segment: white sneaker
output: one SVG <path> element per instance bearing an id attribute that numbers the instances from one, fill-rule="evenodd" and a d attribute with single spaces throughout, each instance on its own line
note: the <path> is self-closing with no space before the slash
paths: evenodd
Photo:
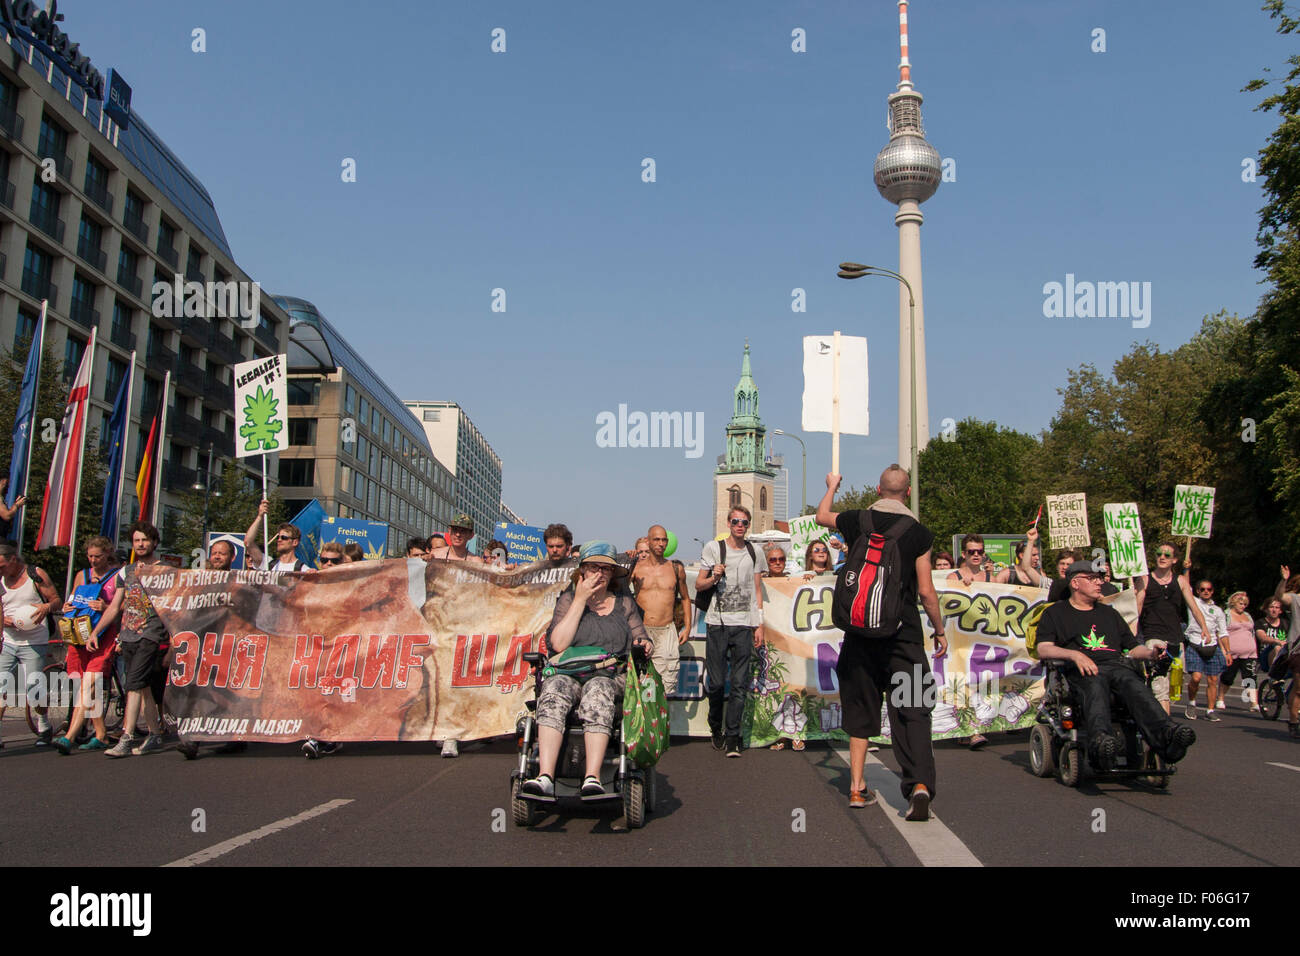
<path id="1" fill-rule="evenodd" d="M 447 739 L 443 744 L 441 752 L 441 756 L 445 758 L 457 758 L 459 754 L 457 741 L 453 739 Z"/>
<path id="2" fill-rule="evenodd" d="M 1226 708 L 1226 704 L 1225 700 L 1221 699 L 1216 703 L 1216 709 L 1225 710 Z"/>

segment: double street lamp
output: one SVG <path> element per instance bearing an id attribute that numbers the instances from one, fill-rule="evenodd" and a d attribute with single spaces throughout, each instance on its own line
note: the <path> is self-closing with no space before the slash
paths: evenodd
<path id="1" fill-rule="evenodd" d="M 204 567 L 206 567 L 207 553 L 207 539 L 209 516 L 209 501 L 211 497 L 221 498 L 221 492 L 219 487 L 214 487 L 211 470 L 212 460 L 212 449 L 210 445 L 207 451 L 207 461 L 206 468 L 200 481 L 196 475 L 196 482 L 191 486 L 194 491 L 204 493 L 204 506 L 202 526 L 202 536 L 200 544 L 203 553 Z"/>
<path id="2" fill-rule="evenodd" d="M 871 275 L 878 275 L 896 279 L 907 289 L 909 300 L 909 312 L 910 400 L 911 404 L 910 423 L 910 463 L 911 509 L 919 520 L 918 440 L 916 377 L 917 363 L 915 310 L 915 301 L 911 285 L 901 274 L 884 268 L 845 262 L 839 265 L 838 277 L 846 279 L 856 279 Z"/>
<path id="3" fill-rule="evenodd" d="M 802 490 L 803 504 L 801 515 L 805 514 L 808 509 L 806 478 L 807 480 L 806 461 L 806 446 L 803 440 L 799 436 L 786 432 L 781 429 L 774 429 L 773 434 L 778 436 L 789 437 L 799 442 L 801 446 L 802 453 L 803 477 L 803 486 Z"/>

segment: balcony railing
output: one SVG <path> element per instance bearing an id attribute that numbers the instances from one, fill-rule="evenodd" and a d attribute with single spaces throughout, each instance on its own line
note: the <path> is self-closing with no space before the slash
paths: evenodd
<path id="1" fill-rule="evenodd" d="M 34 202 L 30 211 L 30 222 L 61 244 L 65 230 L 65 224 L 53 211 Z"/>
<path id="2" fill-rule="evenodd" d="M 148 232 L 146 224 L 142 218 L 125 211 L 122 219 L 124 228 L 138 239 L 143 244 L 147 243 L 147 238 Z"/>
<path id="3" fill-rule="evenodd" d="M 198 475 L 196 470 L 168 462 L 165 467 L 163 478 L 164 485 L 167 490 L 180 492 L 191 490 L 198 480 Z"/>
<path id="4" fill-rule="evenodd" d="M 136 347 L 136 336 L 126 328 L 115 323 L 110 330 L 110 341 L 114 344 L 128 350 L 134 350 Z"/>
<path id="5" fill-rule="evenodd" d="M 208 379 L 203 394 L 204 401 L 211 406 L 224 409 L 234 409 L 234 391 L 233 386 L 216 380 Z"/>
<path id="6" fill-rule="evenodd" d="M 47 299 L 52 307 L 57 307 L 57 287 L 48 278 L 24 267 L 21 283 L 22 290 L 36 299 Z"/>
<path id="7" fill-rule="evenodd" d="M 106 274 L 107 257 L 105 253 L 93 245 L 84 237 L 79 236 L 77 250 L 78 256 L 102 273 Z"/>
<path id="8" fill-rule="evenodd" d="M 177 358 L 176 353 L 160 345 L 152 345 L 147 349 L 146 358 L 146 363 L 153 370 L 160 373 L 174 366 Z"/>
<path id="9" fill-rule="evenodd" d="M 273 348 L 278 347 L 278 339 L 273 327 L 269 325 L 265 326 L 259 323 L 255 330 L 255 335 L 265 343 Z"/>
<path id="10" fill-rule="evenodd" d="M 208 377 L 202 369 L 192 364 L 178 360 L 175 371 L 175 377 L 179 386 L 186 388 L 198 395 L 202 395 L 208 388 Z"/>
<path id="11" fill-rule="evenodd" d="M 6 180 L 0 187 L 0 202 L 6 207 L 12 210 L 14 206 L 16 187 L 12 182 Z"/>
<path id="12" fill-rule="evenodd" d="M 168 425 L 172 440 L 179 440 L 194 445 L 200 444 L 203 436 L 203 426 L 200 420 L 191 415 L 184 413 L 176 413 L 173 408 L 169 413 Z"/>
<path id="13" fill-rule="evenodd" d="M 173 246 L 166 245 L 162 242 L 160 237 L 156 250 L 159 255 L 174 268 L 177 268 L 179 263 L 179 253 Z"/>
<path id="14" fill-rule="evenodd" d="M 24 127 L 23 118 L 17 114 L 16 108 L 4 107 L 0 109 L 0 131 L 4 132 L 7 137 L 15 141 L 21 141 Z"/>
<path id="15" fill-rule="evenodd" d="M 117 275 L 117 283 L 129 291 L 137 298 L 142 298 L 142 282 L 137 276 L 129 274 L 120 268 Z"/>
<path id="16" fill-rule="evenodd" d="M 88 329 L 98 328 L 100 316 L 99 312 L 91 307 L 90 303 L 73 298 L 69 313 L 70 318 Z"/>
<path id="17" fill-rule="evenodd" d="M 109 193 L 106 185 L 92 181 L 88 181 L 85 186 L 85 195 L 107 213 L 111 215 L 114 197 Z"/>
<path id="18" fill-rule="evenodd" d="M 220 333 L 215 325 L 210 329 L 206 347 L 218 357 L 231 364 L 243 361 L 242 356 L 234 339 Z"/>
<path id="19" fill-rule="evenodd" d="M 205 278 L 201 270 L 193 267 L 187 267 L 185 274 L 186 281 L 193 281 L 201 283 L 205 283 Z"/>

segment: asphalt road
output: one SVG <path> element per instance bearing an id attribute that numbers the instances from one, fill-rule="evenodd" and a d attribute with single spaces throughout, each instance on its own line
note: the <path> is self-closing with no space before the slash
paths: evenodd
<path id="1" fill-rule="evenodd" d="M 1195 722 L 1199 739 L 1165 793 L 1118 781 L 1070 788 L 1028 773 L 1027 732 L 998 735 L 979 753 L 945 742 L 936 745 L 940 787 L 933 808 L 941 823 L 902 823 L 892 753 L 883 747 L 868 779 L 889 799 L 863 811 L 848 810 L 846 758 L 835 748 L 813 744 L 804 752 L 747 751 L 740 760 L 726 760 L 705 741 L 676 741 L 659 765 L 659 805 L 640 831 L 620 829 L 620 810 L 565 803 L 530 830 L 510 823 L 508 780 L 515 761 L 513 743 L 499 741 L 450 761 L 426 744 L 348 744 L 335 756 L 308 762 L 296 747 L 253 743 L 245 753 L 185 760 L 175 751 L 113 761 L 100 754 L 61 755 L 38 748 L 22 720 L 4 719 L 0 765 L 10 820 L 0 831 L 0 853 L 8 866 L 159 866 L 203 854 L 202 866 L 469 865 L 665 865 L 908 866 L 945 861 L 1000 866 L 1287 866 L 1300 857 L 1300 829 L 1295 828 L 1293 803 L 1300 785 L 1300 744 L 1287 739 L 1285 720 L 1267 724 L 1234 700 L 1221 723 Z M 67 840 L 67 816 L 81 805 L 111 821 L 113 839 Z"/>

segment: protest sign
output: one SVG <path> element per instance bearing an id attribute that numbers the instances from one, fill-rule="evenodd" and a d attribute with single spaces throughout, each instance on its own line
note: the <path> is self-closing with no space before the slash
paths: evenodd
<path id="1" fill-rule="evenodd" d="M 1050 496 L 1046 498 L 1049 527 L 1050 546 L 1054 549 L 1083 547 L 1091 544 L 1087 518 L 1085 493 Z"/>
<path id="2" fill-rule="evenodd" d="M 389 526 L 385 523 L 362 520 L 326 517 L 320 523 L 319 536 L 321 544 L 333 541 L 343 544 L 351 542 L 358 544 L 365 553 L 366 561 L 385 558 Z"/>
<path id="3" fill-rule="evenodd" d="M 1172 534 L 1176 535 L 1203 538 L 1210 538 L 1215 491 L 1213 487 L 1177 485 L 1175 490 Z"/>
<path id="4" fill-rule="evenodd" d="M 287 447 L 287 357 L 283 353 L 236 364 L 233 368 L 234 383 L 236 432 L 235 453 L 238 458 L 280 451 Z"/>
<path id="5" fill-rule="evenodd" d="M 495 526 L 494 537 L 505 544 L 507 552 L 506 559 L 509 563 L 523 565 L 534 563 L 546 557 L 543 528 L 512 523 L 500 522 Z"/>
<path id="6" fill-rule="evenodd" d="M 788 523 L 790 538 L 788 559 L 789 570 L 804 570 L 803 560 L 809 545 L 816 540 L 829 541 L 831 532 L 817 524 L 815 516 L 807 515 L 790 519 Z"/>
<path id="7" fill-rule="evenodd" d="M 1112 578 L 1130 578 L 1148 573 L 1143 537 L 1138 510 L 1135 503 L 1106 503 L 1103 507 L 1103 517 L 1107 541 Z"/>
<path id="8" fill-rule="evenodd" d="M 839 398 L 838 420 L 834 416 L 835 395 L 834 350 L 835 335 L 804 336 L 802 426 L 804 431 L 831 432 L 837 429 L 840 434 L 869 435 L 867 338 L 839 335 Z"/>

